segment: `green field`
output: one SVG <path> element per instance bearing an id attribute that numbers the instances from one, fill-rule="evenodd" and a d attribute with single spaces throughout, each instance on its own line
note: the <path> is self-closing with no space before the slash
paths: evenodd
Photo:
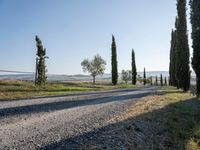
<path id="1" fill-rule="evenodd" d="M 43 96 L 48 96 L 61 95 L 79 93 L 92 91 L 109 90 L 117 88 L 134 88 L 139 86 L 135 86 L 130 84 L 119 84 L 116 86 L 111 85 L 110 83 L 104 82 L 99 82 L 95 85 L 89 82 L 54 82 L 48 83 L 44 86 L 40 87 L 35 86 L 33 82 L 29 81 L 11 81 L 6 80 L 4 81 L 0 81 L 0 100 L 20 99 L 29 98 L 33 98 Z"/>

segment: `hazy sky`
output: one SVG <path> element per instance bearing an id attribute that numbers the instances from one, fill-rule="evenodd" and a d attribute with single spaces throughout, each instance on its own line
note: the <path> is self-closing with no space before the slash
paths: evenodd
<path id="1" fill-rule="evenodd" d="M 134 48 L 136 55 L 136 62 L 138 70 L 141 71 L 145 66 L 148 71 L 168 70 L 169 60 L 170 38 L 171 30 L 174 26 L 174 22 L 176 14 L 176 0 L 0 0 L 0 20 L 1 24 L 0 31 L 0 70 L 4 69 L 26 71 L 35 71 L 35 55 L 36 53 L 35 38 L 36 33 L 41 39 L 44 46 L 47 50 L 47 54 L 50 58 L 47 63 L 48 73 L 59 74 L 74 74 L 83 73 L 80 64 L 84 58 L 91 58 L 98 53 L 107 61 L 107 66 L 106 73 L 110 73 L 111 41 L 112 33 L 115 37 L 117 46 L 119 71 L 131 68 L 131 49 Z"/>

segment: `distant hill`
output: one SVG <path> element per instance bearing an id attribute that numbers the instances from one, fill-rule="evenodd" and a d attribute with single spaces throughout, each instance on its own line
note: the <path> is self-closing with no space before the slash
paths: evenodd
<path id="1" fill-rule="evenodd" d="M 48 74 L 47 76 L 49 81 L 87 81 L 92 80 L 92 77 L 88 75 L 79 74 L 73 75 L 56 75 Z M 0 80 L 34 80 L 35 77 L 33 73 L 32 75 L 31 73 L 29 74 L 18 74 L 0 75 Z M 168 71 L 148 71 L 150 72 L 146 72 L 147 77 L 153 76 L 154 78 L 157 75 L 159 78 L 161 73 L 164 77 L 168 77 L 169 75 Z M 111 74 L 105 74 L 102 76 L 97 76 L 96 79 L 99 80 L 110 80 L 111 78 Z M 138 75 L 142 77 L 143 77 L 143 72 L 138 72 Z M 195 74 L 193 73 L 192 72 L 192 76 L 193 80 L 195 78 Z M 121 76 L 120 73 L 119 76 Z"/>
<path id="2" fill-rule="evenodd" d="M 47 77 L 49 81 L 77 81 L 92 80 L 92 77 L 88 75 L 76 74 L 78 75 L 54 75 L 48 74 Z M 33 80 L 35 79 L 35 75 L 33 74 L 10 74 L 8 75 L 0 75 L 0 80 Z M 110 75 L 104 74 L 106 75 L 100 76 L 99 76 L 95 79 L 100 80 L 106 80 L 110 79 Z"/>

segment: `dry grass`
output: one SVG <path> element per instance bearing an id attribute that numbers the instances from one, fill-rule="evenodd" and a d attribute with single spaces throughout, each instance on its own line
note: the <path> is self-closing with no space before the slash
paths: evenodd
<path id="1" fill-rule="evenodd" d="M 114 124 L 110 127 L 104 127 L 102 135 L 106 139 L 104 140 L 105 146 L 101 143 L 94 141 L 87 143 L 87 148 L 92 149 L 101 149 L 106 146 L 109 150 L 108 144 L 109 139 L 108 135 L 114 138 L 119 139 L 125 143 L 123 149 L 137 149 L 141 150 L 146 149 L 181 150 L 200 150 L 200 101 L 196 99 L 189 93 L 184 93 L 181 91 L 171 87 L 163 87 L 159 92 L 147 97 L 146 97 L 139 101 L 133 103 L 131 109 L 125 113 L 110 120 L 110 124 Z M 115 149 L 121 149 L 117 146 L 111 148 Z"/>

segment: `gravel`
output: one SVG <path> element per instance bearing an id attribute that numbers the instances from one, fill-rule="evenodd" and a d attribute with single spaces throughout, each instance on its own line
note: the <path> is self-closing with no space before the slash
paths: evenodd
<path id="1" fill-rule="evenodd" d="M 120 89 L 107 91 L 95 92 L 73 95 L 69 95 L 57 97 L 52 97 L 24 100 L 4 101 L 0 102 L 0 149 L 17 149 L 21 150 L 44 149 L 72 149 L 82 141 L 79 138 L 75 141 L 70 139 L 76 137 L 81 137 L 81 139 L 86 139 L 95 140 L 95 133 L 98 133 L 98 130 L 103 127 L 111 124 L 110 120 L 114 117 L 128 110 L 129 106 L 132 101 L 137 100 L 148 95 L 157 89 L 154 87 L 144 87 L 146 88 L 130 89 Z M 90 134 L 85 134 L 92 132 L 93 135 L 89 136 Z M 88 137 L 82 137 L 86 135 Z M 69 142 L 63 142 L 67 140 Z"/>

